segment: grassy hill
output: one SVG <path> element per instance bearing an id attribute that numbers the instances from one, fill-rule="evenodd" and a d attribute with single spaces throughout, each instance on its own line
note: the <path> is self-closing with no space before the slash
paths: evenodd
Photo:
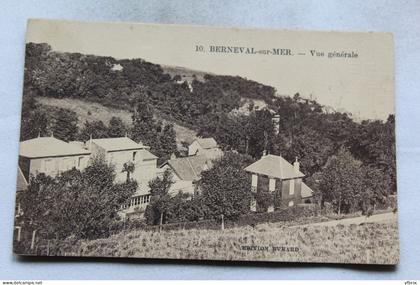
<path id="1" fill-rule="evenodd" d="M 188 259 L 221 260 L 250 260 L 273 261 L 302 262 L 353 263 L 359 264 L 373 263 L 382 264 L 395 264 L 398 260 L 398 254 L 399 250 L 397 224 L 395 219 L 381 223 L 370 223 L 329 226 L 303 225 L 295 227 L 285 227 L 282 222 L 277 223 L 261 224 L 253 228 L 249 226 L 227 229 L 223 231 L 217 230 L 198 229 L 165 231 L 158 233 L 151 231 L 141 231 L 123 232 L 108 238 L 82 242 L 69 250 L 66 254 L 73 255 L 111 257 L 122 257 Z M 244 246 L 254 246 L 267 247 L 267 250 L 247 250 Z"/>
<path id="2" fill-rule="evenodd" d="M 48 97 L 36 97 L 37 103 L 41 105 L 46 111 L 61 108 L 70 110 L 76 113 L 78 118 L 78 125 L 80 129 L 87 120 L 89 122 L 97 120 L 103 121 L 104 123 L 108 123 L 112 116 L 121 118 L 126 125 L 131 125 L 132 121 L 131 112 L 126 110 L 113 108 L 104 106 L 98 103 L 69 98 L 60 99 Z M 177 138 L 176 138 L 178 147 L 180 147 L 182 140 L 189 143 L 198 137 L 195 131 L 170 121 L 164 119 L 156 113 L 155 115 L 156 119 L 162 120 L 164 122 L 169 122 L 174 124 L 174 128 L 176 132 Z"/>

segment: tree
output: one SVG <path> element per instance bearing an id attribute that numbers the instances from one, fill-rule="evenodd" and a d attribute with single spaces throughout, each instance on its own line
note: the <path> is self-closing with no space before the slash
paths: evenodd
<path id="1" fill-rule="evenodd" d="M 377 168 L 370 166 L 364 166 L 362 170 L 363 174 L 363 190 L 360 194 L 361 202 L 361 207 L 364 214 L 372 207 L 374 211 L 376 206 L 379 203 L 384 203 L 391 192 L 391 188 L 390 188 L 392 177 L 386 174 L 381 170 Z"/>
<path id="2" fill-rule="evenodd" d="M 142 142 L 143 144 L 152 146 L 152 151 L 155 150 L 156 143 L 158 140 L 158 133 L 157 131 L 158 125 L 153 117 L 153 110 L 146 95 L 140 95 L 136 105 L 135 110 L 132 116 L 133 124 L 132 135 L 133 139 L 137 142 Z"/>
<path id="3" fill-rule="evenodd" d="M 108 137 L 108 129 L 105 124 L 101 121 L 97 120 L 98 121 L 86 121 L 79 135 L 79 139 L 83 141 L 87 141 L 91 138 L 95 139 L 104 138 Z"/>
<path id="4" fill-rule="evenodd" d="M 169 194 L 169 190 L 173 182 L 171 170 L 167 169 L 164 172 L 162 177 L 157 177 L 149 182 L 150 191 L 151 195 L 151 200 L 149 204 L 146 209 L 145 214 L 146 222 L 153 225 L 160 224 L 165 222 L 165 214 L 168 210 L 170 203 L 171 198 Z"/>
<path id="5" fill-rule="evenodd" d="M 78 119 L 76 113 L 70 110 L 60 108 L 57 113 L 57 117 L 56 117 L 52 127 L 52 131 L 54 136 L 59 139 L 63 140 L 67 142 L 70 141 L 75 140 L 78 134 L 78 125 L 77 127 Z"/>
<path id="6" fill-rule="evenodd" d="M 72 169 L 55 178 L 47 177 L 41 174 L 31 179 L 28 190 L 22 193 L 22 208 L 25 220 L 35 228 L 44 232 L 47 236 L 62 239 L 72 236 L 91 239 L 109 236 L 109 226 L 118 220 L 118 209 L 130 199 L 137 187 L 137 183 L 132 181 L 124 183 L 114 183 L 115 175 L 114 169 L 99 158 L 95 158 L 89 166 L 83 171 Z"/>
<path id="7" fill-rule="evenodd" d="M 127 127 L 121 119 L 121 118 L 113 116 L 110 120 L 109 122 L 108 133 L 108 137 L 114 138 L 115 137 L 122 137 L 126 135 L 127 133 Z"/>
<path id="8" fill-rule="evenodd" d="M 322 194 L 322 198 L 324 202 L 331 202 L 334 206 L 338 214 L 345 212 L 349 212 L 357 207 L 360 202 L 360 196 L 363 190 L 363 185 L 364 181 L 363 177 L 363 173 L 361 169 L 362 163 L 354 158 L 348 150 L 341 148 L 337 154 L 329 158 L 322 171 L 319 187 Z"/>
<path id="9" fill-rule="evenodd" d="M 130 162 L 125 162 L 123 165 L 123 167 L 122 172 L 126 172 L 127 174 L 126 182 L 130 182 L 131 181 L 130 178 L 130 174 L 134 172 L 135 168 L 135 166 L 133 162 L 129 161 Z"/>
<path id="10" fill-rule="evenodd" d="M 173 124 L 166 124 L 163 129 L 162 133 L 161 133 L 159 138 L 160 142 L 161 156 L 166 157 L 164 158 L 169 158 L 171 154 L 176 153 L 177 149 L 176 140 L 176 134 L 174 129 Z"/>
<path id="11" fill-rule="evenodd" d="M 226 219 L 234 219 L 243 214 L 249 211 L 251 195 L 251 185 L 250 180 L 247 174 L 242 168 L 249 163 L 250 157 L 227 151 L 223 157 L 215 161 L 213 166 L 208 170 L 202 172 L 202 176 L 199 185 L 201 189 L 204 203 L 209 208 L 209 216 L 213 218 L 220 218 L 222 214 Z"/>
<path id="12" fill-rule="evenodd" d="M 48 120 L 46 114 L 38 108 L 38 106 L 34 97 L 35 93 L 33 89 L 27 88 L 24 91 L 25 95 L 23 96 L 22 103 L 21 121 L 20 136 L 20 141 L 31 139 L 40 136 L 46 136 L 48 133 Z"/>

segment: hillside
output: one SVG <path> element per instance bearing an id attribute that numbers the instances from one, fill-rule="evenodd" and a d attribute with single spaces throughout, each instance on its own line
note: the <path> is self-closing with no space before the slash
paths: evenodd
<path id="1" fill-rule="evenodd" d="M 78 118 L 78 127 L 81 129 L 86 121 L 90 122 L 95 121 L 109 122 L 110 119 L 114 116 L 120 118 L 127 125 L 132 125 L 132 113 L 126 110 L 108 107 L 102 105 L 98 103 L 82 101 L 84 100 L 67 98 L 61 99 L 45 97 L 36 97 L 36 101 L 47 110 L 51 108 L 60 108 L 70 110 L 76 113 Z M 165 123 L 173 123 L 178 147 L 181 148 L 181 142 L 184 141 L 190 143 L 197 137 L 197 133 L 195 131 L 164 119 L 155 114 L 156 119 L 161 120 Z"/>
<path id="2" fill-rule="evenodd" d="M 145 122 L 158 118 L 175 124 L 176 140 L 178 148 L 182 141 L 190 142 L 196 136 L 213 137 L 224 150 L 233 150 L 259 159 L 264 150 L 283 157 L 291 163 L 296 157 L 300 159 L 302 172 L 309 178 L 322 172 L 328 160 L 339 152 L 341 148 L 347 149 L 353 157 L 365 165 L 379 170 L 386 177 L 390 178 L 390 188 L 395 193 L 395 122 L 393 114 L 385 121 L 355 121 L 349 114 L 330 109 L 320 104 L 315 100 L 303 98 L 298 94 L 286 96 L 278 96 L 282 91 L 255 81 L 237 76 L 210 74 L 181 67 L 173 67 L 156 64 L 140 59 L 117 59 L 110 57 L 53 51 L 48 44 L 40 44 L 28 43 L 26 49 L 24 91 L 24 98 L 37 98 L 46 107 L 72 109 L 77 115 L 79 124 L 97 118 L 105 122 L 115 113 L 125 122 L 130 122 L 130 113 L 141 105 L 143 109 L 137 113 L 141 116 L 151 110 L 151 114 L 138 120 L 146 124 L 136 133 L 135 139 L 145 141 L 159 150 L 161 141 L 155 140 L 156 133 L 147 133 L 161 131 L 157 122 Z M 21 140 L 48 133 L 45 115 L 27 108 L 27 112 L 22 112 Z M 279 122 L 273 123 L 273 114 L 280 116 Z M 162 154 L 170 155 L 169 150 L 162 150 Z M 62 121 L 69 121 L 71 116 Z M 166 132 L 171 136 L 173 131 Z"/>

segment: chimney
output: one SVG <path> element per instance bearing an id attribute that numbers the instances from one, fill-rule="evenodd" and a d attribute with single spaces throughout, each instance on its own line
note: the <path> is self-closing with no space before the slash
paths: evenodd
<path id="1" fill-rule="evenodd" d="M 300 171 L 300 164 L 298 160 L 298 158 L 296 155 L 295 160 L 293 164 L 294 169 L 296 172 Z"/>
<path id="2" fill-rule="evenodd" d="M 267 155 L 268 154 L 267 150 L 263 150 L 263 154 L 262 155 L 263 157 Z"/>

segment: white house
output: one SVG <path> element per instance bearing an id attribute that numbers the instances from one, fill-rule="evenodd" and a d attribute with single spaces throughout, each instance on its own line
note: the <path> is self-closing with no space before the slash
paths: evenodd
<path id="1" fill-rule="evenodd" d="M 38 137 L 36 138 L 20 142 L 19 147 L 19 166 L 25 179 L 29 182 L 31 175 L 35 176 L 39 173 L 43 173 L 50 176 L 54 177 L 63 172 L 75 168 L 81 170 L 87 167 L 90 156 L 90 151 L 80 146 L 62 141 L 53 137 Z"/>
<path id="2" fill-rule="evenodd" d="M 208 160 L 205 155 L 196 155 L 194 156 L 183 157 L 177 158 L 172 158 L 163 164 L 160 168 L 162 174 L 165 170 L 170 169 L 173 174 L 173 179 L 174 183 L 170 189 L 170 194 L 175 195 L 180 192 L 187 193 L 191 195 L 195 195 L 197 190 L 196 183 L 200 180 L 201 176 L 201 172 L 210 168 L 211 166 L 211 161 Z"/>
<path id="3" fill-rule="evenodd" d="M 207 157 L 207 159 L 212 160 L 219 158 L 223 155 L 223 152 L 218 145 L 215 139 L 213 138 L 200 138 L 195 140 L 189 145 L 188 150 L 188 154 L 189 156 L 198 155 L 203 155 Z"/>

